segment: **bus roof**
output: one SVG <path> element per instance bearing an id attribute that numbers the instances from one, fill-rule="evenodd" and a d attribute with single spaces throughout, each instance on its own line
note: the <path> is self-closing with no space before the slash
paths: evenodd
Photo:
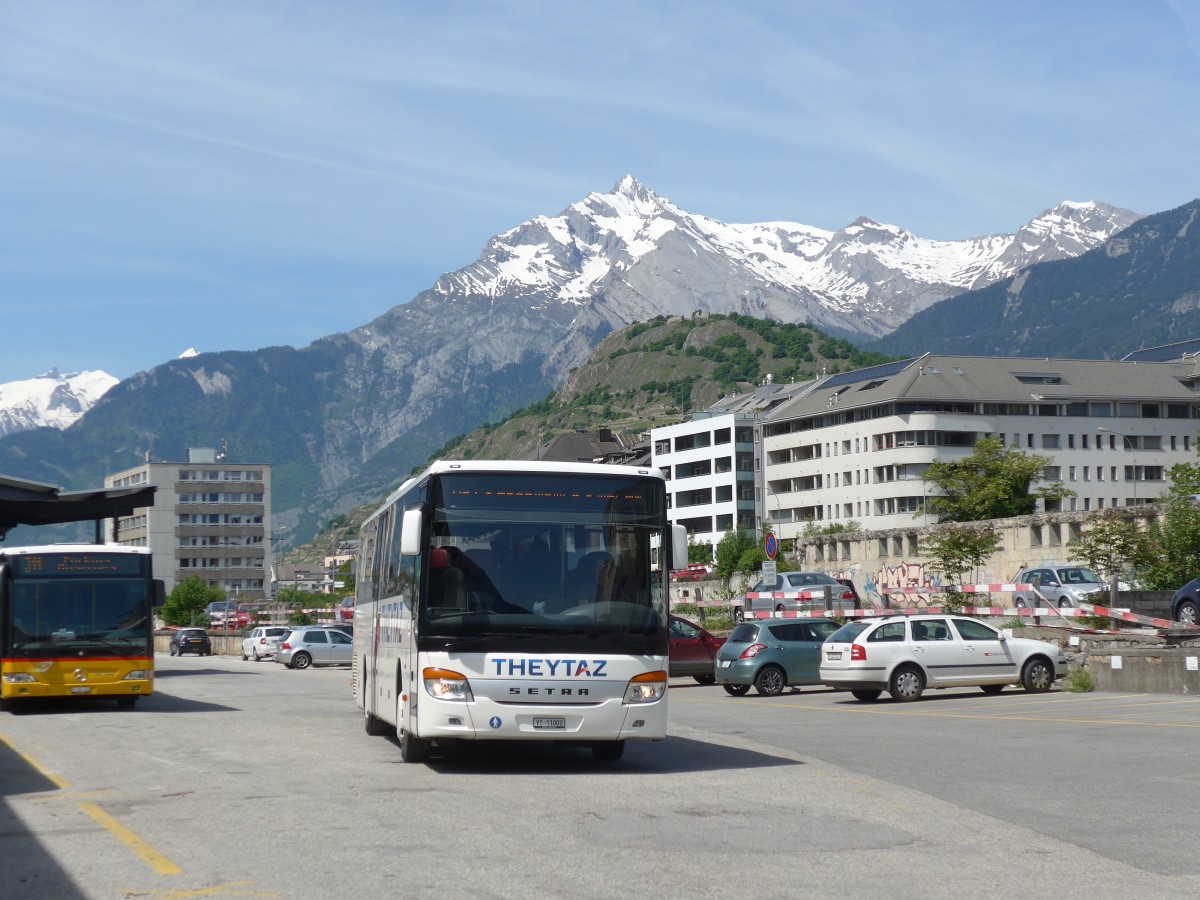
<path id="1" fill-rule="evenodd" d="M 391 504 L 414 484 L 432 475 L 456 472 L 534 473 L 576 475 L 581 474 L 663 479 L 661 471 L 657 467 L 576 462 L 514 460 L 436 460 L 418 475 L 408 478 L 395 490 L 386 499 L 366 521 L 370 521 L 378 512 Z"/>
<path id="2" fill-rule="evenodd" d="M 7 547 L 0 545 L 0 556 L 11 556 L 31 554 L 56 553 L 73 553 L 96 552 L 109 554 L 116 553 L 126 553 L 136 555 L 148 555 L 152 552 L 148 547 L 124 545 L 108 543 L 104 544 L 80 543 L 58 543 L 54 544 L 19 546 Z"/>

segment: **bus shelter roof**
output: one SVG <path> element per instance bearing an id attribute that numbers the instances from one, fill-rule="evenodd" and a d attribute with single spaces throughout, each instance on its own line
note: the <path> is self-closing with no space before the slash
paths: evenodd
<path id="1" fill-rule="evenodd" d="M 112 518 L 131 514 L 135 509 L 153 506 L 154 486 L 62 492 L 60 488 L 35 482 L 0 476 L 0 539 L 18 525 L 47 525 Z"/>

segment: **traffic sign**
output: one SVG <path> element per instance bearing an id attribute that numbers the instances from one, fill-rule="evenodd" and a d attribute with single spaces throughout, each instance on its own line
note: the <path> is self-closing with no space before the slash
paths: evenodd
<path id="1" fill-rule="evenodd" d="M 768 531 L 765 536 L 764 544 L 765 554 L 769 560 L 774 560 L 776 556 L 778 548 L 776 537 L 772 531 Z"/>

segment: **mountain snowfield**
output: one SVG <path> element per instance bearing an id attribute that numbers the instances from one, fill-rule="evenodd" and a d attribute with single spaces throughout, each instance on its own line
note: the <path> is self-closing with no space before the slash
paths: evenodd
<path id="1" fill-rule="evenodd" d="M 119 380 L 102 371 L 94 371 L 62 375 L 55 368 L 36 378 L 0 384 L 0 436 L 39 427 L 67 428 L 93 406 Z"/>
<path id="2" fill-rule="evenodd" d="M 1099 245 L 1141 216 L 1100 202 L 1064 202 L 1032 219 L 1015 233 L 944 241 L 924 239 L 897 227 L 862 218 L 835 232 L 793 223 L 730 224 L 685 211 L 653 193 L 631 176 L 624 176 L 609 194 L 593 193 L 555 217 L 539 216 L 491 239 L 478 261 L 440 279 L 433 290 L 450 302 L 461 296 L 536 297 L 538 306 L 550 303 L 587 305 L 612 294 L 615 283 L 629 284 L 642 299 L 626 316 L 616 310 L 614 325 L 627 323 L 646 313 L 743 312 L 789 321 L 806 321 L 842 335 L 870 339 L 890 332 L 919 311 L 947 297 L 992 284 L 1032 264 L 1076 256 Z M 683 295 L 695 300 L 693 308 L 653 309 L 652 294 L 663 300 L 667 285 L 677 297 L 681 273 L 693 280 Z M 729 287 L 738 286 L 740 296 L 730 297 Z"/>

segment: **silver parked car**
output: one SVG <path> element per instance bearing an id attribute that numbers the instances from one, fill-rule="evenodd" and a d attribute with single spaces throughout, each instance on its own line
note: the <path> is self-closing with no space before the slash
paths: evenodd
<path id="1" fill-rule="evenodd" d="M 756 613 L 761 611 L 816 610 L 825 609 L 824 594 L 829 593 L 832 609 L 853 609 L 861 606 L 858 595 L 851 582 L 838 579 L 823 572 L 784 572 L 778 574 L 776 582 L 772 585 L 760 580 L 746 592 L 742 605 L 734 607 L 734 619 L 738 622 L 744 621 L 747 613 Z M 802 592 L 812 594 L 813 598 L 805 599 L 782 596 Z"/>
<path id="2" fill-rule="evenodd" d="M 255 626 L 242 641 L 241 656 L 244 661 L 252 658 L 256 661 L 274 656 L 276 652 L 279 641 L 293 630 L 287 626 Z"/>
<path id="3" fill-rule="evenodd" d="M 1013 597 L 1017 607 L 1031 608 L 1050 605 L 1062 608 L 1073 608 L 1084 602 L 1104 601 L 1104 598 L 1091 598 L 1092 594 L 1108 591 L 1108 586 L 1092 569 L 1079 565 L 1056 565 L 1024 569 L 1017 574 L 1014 583 L 1040 585 L 1036 591 L 1015 591 Z"/>
<path id="4" fill-rule="evenodd" d="M 275 655 L 275 660 L 289 668 L 304 669 L 316 665 L 340 665 L 351 666 L 353 638 L 346 631 L 318 626 L 306 626 L 295 629 L 280 639 Z"/>

